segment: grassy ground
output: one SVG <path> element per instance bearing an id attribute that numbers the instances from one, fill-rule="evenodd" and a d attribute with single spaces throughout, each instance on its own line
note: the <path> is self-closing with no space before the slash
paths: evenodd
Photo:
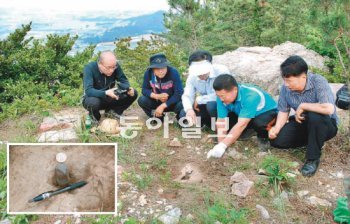
<path id="1" fill-rule="evenodd" d="M 0 200 L 1 218 L 9 218 L 15 223 L 53 223 L 57 220 L 67 223 L 74 223 L 79 219 L 83 223 L 117 223 L 122 220 L 128 223 L 158 223 L 157 216 L 172 208 L 179 207 L 182 212 L 180 223 L 235 223 L 332 223 L 332 212 L 335 207 L 336 198 L 343 195 L 342 179 L 334 177 L 334 173 L 341 172 L 345 175 L 350 176 L 349 121 L 345 120 L 339 130 L 338 135 L 327 143 L 324 149 L 319 171 L 313 178 L 304 178 L 296 172 L 303 161 L 304 152 L 300 150 L 281 151 L 276 149 L 271 149 L 271 154 L 260 157 L 255 137 L 248 141 L 238 142 L 229 149 L 235 148 L 243 157 L 239 159 L 233 159 L 226 154 L 221 160 L 206 160 L 206 152 L 213 147 L 213 143 L 205 143 L 203 140 L 209 132 L 202 132 L 202 139 L 186 139 L 182 137 L 182 130 L 170 124 L 169 138 L 163 138 L 164 132 L 163 128 L 156 130 L 148 130 L 144 125 L 135 139 L 130 139 L 108 136 L 102 133 L 96 133 L 92 134 L 85 130 L 77 130 L 81 142 L 118 142 L 118 163 L 124 170 L 119 177 L 118 200 L 118 216 L 86 216 L 82 217 L 64 216 L 8 216 L 5 211 L 6 207 L 6 144 L 0 144 Z M 15 122 L 9 121 L 1 124 L 0 135 L 6 140 L 12 142 L 35 142 L 38 126 L 43 117 L 25 116 Z M 239 198 L 231 193 L 230 178 L 236 170 L 242 172 L 255 184 L 246 198 Z M 181 170 L 186 164 L 190 164 L 198 168 L 203 177 L 202 182 L 193 184 L 175 182 Z M 309 190 L 309 196 L 314 195 L 320 198 L 326 199 L 332 203 L 332 207 L 313 206 L 307 203 L 307 199 L 296 195 L 299 190 Z M 263 220 L 259 212 L 256 208 L 257 203 L 264 206 L 270 214 L 270 220 Z M 178 138 L 183 146 L 175 149 L 167 145 L 174 137 Z M 127 112 L 128 115 L 141 115 L 143 122 L 145 118 L 137 107 Z M 265 168 L 267 176 L 258 175 L 258 169 Z M 297 173 L 296 178 L 289 177 L 286 173 Z M 348 119 L 348 113 L 343 112 L 342 117 Z M 284 195 L 283 190 L 288 196 L 288 200 L 284 199 Z M 144 198 L 146 204 L 140 202 L 140 198 Z"/>

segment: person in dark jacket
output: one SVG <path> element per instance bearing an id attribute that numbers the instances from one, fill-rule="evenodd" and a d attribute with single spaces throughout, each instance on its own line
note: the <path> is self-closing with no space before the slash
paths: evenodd
<path id="1" fill-rule="evenodd" d="M 91 62 L 84 67 L 83 75 L 84 95 L 83 104 L 84 108 L 88 110 L 90 115 L 93 119 L 100 120 L 101 116 L 99 110 L 104 109 L 107 116 L 114 118 L 119 118 L 123 113 L 137 98 L 137 92 L 134 88 L 130 87 L 130 84 L 123 71 L 120 65 L 118 65 L 116 57 L 112 51 L 105 51 L 101 53 L 97 62 Z M 115 94 L 116 89 L 122 90 L 123 94 Z"/>
<path id="2" fill-rule="evenodd" d="M 172 111 L 176 113 L 177 120 L 179 118 L 179 114 L 182 109 L 181 97 L 183 93 L 183 88 L 178 71 L 174 68 L 170 66 L 164 54 L 159 53 L 150 57 L 150 65 L 144 74 L 144 78 L 142 88 L 142 96 L 138 99 L 138 103 L 140 106 L 149 117 L 153 117 L 154 116 L 162 119 L 164 114 L 162 113 L 165 112 Z"/>

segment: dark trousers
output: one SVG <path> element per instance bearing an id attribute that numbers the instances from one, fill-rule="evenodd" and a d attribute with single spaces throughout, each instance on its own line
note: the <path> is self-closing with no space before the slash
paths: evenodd
<path id="1" fill-rule="evenodd" d="M 217 105 L 216 101 L 209 101 L 211 102 L 207 102 L 207 104 L 199 104 L 198 106 L 200 111 L 198 113 L 195 109 L 196 116 L 201 118 L 201 125 L 205 125 L 210 128 L 211 126 L 211 118 L 217 118 Z M 180 113 L 180 118 L 185 117 L 186 117 L 186 113 L 184 109 L 182 109 Z"/>
<path id="2" fill-rule="evenodd" d="M 295 121 L 295 116 L 290 116 L 289 121 L 281 130 L 276 139 L 272 140 L 271 143 L 272 146 L 278 148 L 292 148 L 304 146 L 307 146 L 306 159 L 311 160 L 319 159 L 321 155 L 321 151 L 325 141 L 326 141 L 334 137 L 337 133 L 337 127 L 335 119 L 331 119 L 328 115 L 324 115 L 312 112 L 306 112 L 305 115 L 305 120 L 301 124 Z"/>
<path id="3" fill-rule="evenodd" d="M 131 96 L 127 95 L 127 97 L 121 100 L 116 100 L 109 97 L 105 98 L 93 97 L 89 97 L 85 96 L 83 103 L 84 108 L 88 110 L 90 114 L 94 116 L 97 120 L 100 120 L 101 116 L 100 112 L 98 111 L 103 109 L 107 112 L 111 110 L 115 112 L 120 115 L 137 99 L 138 92 L 137 94 L 137 92 L 134 88 L 134 96 Z"/>
<path id="4" fill-rule="evenodd" d="M 139 96 L 138 103 L 139 105 L 149 117 L 153 117 L 152 110 L 155 110 L 158 106 L 162 104 L 162 102 L 145 96 L 141 96 L 140 98 Z M 180 100 L 178 103 L 171 105 L 164 110 L 164 112 L 168 112 L 170 111 L 175 112 L 177 120 L 178 118 L 179 120 L 179 115 L 181 110 L 183 109 L 182 103 Z"/>
<path id="5" fill-rule="evenodd" d="M 250 120 L 250 121 L 246 129 L 254 129 L 257 133 L 257 137 L 260 138 L 268 138 L 268 130 L 266 129 L 272 125 L 274 125 L 275 119 L 277 116 L 277 111 L 275 110 L 270 110 Z M 238 120 L 238 116 L 234 113 L 230 112 L 228 116 L 229 118 L 229 131 L 236 124 Z"/>

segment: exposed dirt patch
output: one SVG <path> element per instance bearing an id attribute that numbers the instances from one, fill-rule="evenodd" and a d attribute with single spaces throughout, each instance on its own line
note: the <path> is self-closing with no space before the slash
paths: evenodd
<path id="1" fill-rule="evenodd" d="M 9 183 L 9 206 L 10 212 L 90 212 L 95 211 L 114 212 L 115 196 L 115 174 L 114 170 L 115 166 L 115 156 L 114 146 L 86 146 L 72 145 L 74 146 L 62 145 L 51 145 L 47 146 L 41 145 L 22 146 L 14 145 L 10 146 Z M 39 202 L 28 203 L 28 200 L 44 192 L 59 189 L 54 180 L 54 171 L 57 164 L 55 157 L 58 152 L 64 152 L 67 156 L 66 163 L 68 167 L 70 178 L 70 184 L 80 181 L 87 181 L 88 184 L 80 188 L 64 193 L 60 194 Z"/>
<path id="2" fill-rule="evenodd" d="M 119 163 L 124 169 L 124 174 L 136 173 L 141 179 L 152 175 L 152 181 L 145 187 L 140 188 L 139 183 L 124 177 L 128 175 L 120 175 L 120 179 L 131 186 L 128 190 L 119 191 L 119 200 L 123 205 L 120 211 L 120 215 L 136 217 L 140 220 L 147 221 L 167 211 L 171 207 L 180 207 L 183 212 L 183 218 L 190 214 L 195 215 L 194 222 L 200 222 L 199 213 L 206 213 L 206 195 L 214 195 L 218 194 L 224 197 L 226 202 L 234 205 L 236 209 L 248 208 L 250 211 L 248 220 L 253 223 L 316 223 L 329 223 L 332 219 L 332 212 L 336 205 L 336 199 L 344 194 L 342 181 L 344 176 L 350 176 L 349 137 L 344 133 L 348 133 L 349 121 L 347 112 L 338 112 L 343 121 L 339 135 L 325 144 L 319 170 L 314 177 L 306 178 L 298 174 L 293 184 L 287 189 L 288 199 L 285 203 L 285 212 L 272 202 L 277 196 L 267 183 L 261 186 L 257 184 L 262 177 L 257 175 L 260 164 L 264 157 L 259 157 L 258 152 L 256 138 L 242 142 L 237 142 L 233 147 L 244 156 L 240 159 L 232 159 L 227 154 L 220 160 L 206 160 L 206 153 L 215 145 L 211 143 L 204 143 L 203 139 L 209 134 L 203 131 L 200 139 L 185 139 L 181 137 L 182 133 L 180 128 L 170 126 L 169 138 L 163 138 L 164 133 L 163 128 L 156 130 L 148 130 L 143 128 L 136 139 L 125 144 L 120 144 L 118 149 L 122 151 Z M 255 184 L 247 198 L 240 198 L 231 194 L 230 183 L 230 178 L 237 171 L 243 172 Z M 297 169 L 304 163 L 304 150 L 285 150 L 271 149 L 271 154 L 290 162 L 296 162 L 300 164 L 292 171 L 297 173 Z M 331 207 L 321 207 L 310 205 L 306 198 L 313 195 L 326 200 L 332 203 Z M 265 221 L 261 219 L 260 214 L 255 208 L 256 204 L 262 205 L 269 211 L 271 219 Z M 192 164 L 201 175 L 201 181 L 193 183 L 185 181 L 190 180 L 194 169 L 185 168 L 187 164 Z M 183 146 L 174 148 L 167 145 L 174 138 L 178 138 Z M 141 206 L 136 202 L 140 195 L 145 195 L 148 204 Z M 301 190 L 309 191 L 308 196 L 301 198 L 296 193 Z"/>

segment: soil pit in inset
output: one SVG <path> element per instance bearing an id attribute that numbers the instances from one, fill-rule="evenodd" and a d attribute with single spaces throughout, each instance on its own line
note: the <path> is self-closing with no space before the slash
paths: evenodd
<path id="1" fill-rule="evenodd" d="M 10 145 L 9 152 L 9 211 L 12 212 L 115 212 L 115 145 Z M 54 176 L 55 172 L 55 168 L 58 163 L 56 160 L 56 154 L 61 152 L 65 153 L 67 157 L 65 164 L 67 165 L 69 174 L 69 185 L 81 181 L 88 182 L 85 186 L 63 193 L 59 194 L 38 202 L 28 203 L 29 200 L 44 192 L 56 190 L 62 188 L 56 184 Z"/>

